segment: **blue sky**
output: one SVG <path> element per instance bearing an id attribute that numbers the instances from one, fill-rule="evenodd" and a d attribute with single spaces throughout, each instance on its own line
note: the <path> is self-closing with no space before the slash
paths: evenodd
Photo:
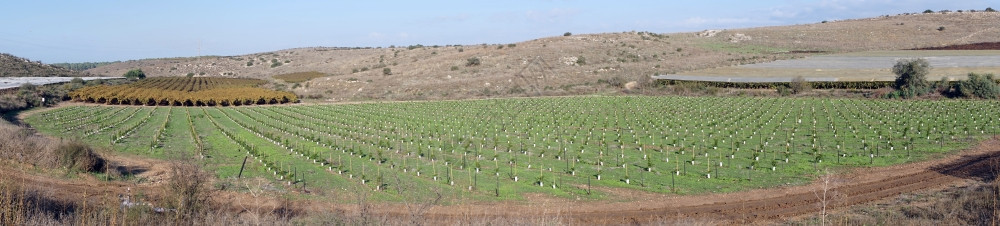
<path id="1" fill-rule="evenodd" d="M 846 19 L 931 10 L 984 9 L 988 7 L 1000 7 L 1000 0 L 969 0 L 951 1 L 929 0 L 722 0 L 602 1 L 578 0 L 422 1 L 260 1 L 252 0 L 230 1 L 62 1 L 33 0 L 6 2 L 0 10 L 0 21 L 4 21 L 0 34 L 0 51 L 46 63 L 126 60 L 134 59 L 207 55 L 236 55 L 300 47 L 326 46 L 330 47 L 401 46 L 416 44 L 431 45 L 501 43 L 511 43 L 570 32 L 576 34 L 629 31 L 674 32 L 811 23 L 827 20 Z"/>

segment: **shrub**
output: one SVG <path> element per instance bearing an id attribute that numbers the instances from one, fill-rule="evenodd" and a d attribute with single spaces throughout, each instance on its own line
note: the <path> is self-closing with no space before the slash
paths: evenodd
<path id="1" fill-rule="evenodd" d="M 146 74 L 140 69 L 132 69 L 125 73 L 123 76 L 129 79 L 142 79 L 146 78 Z"/>
<path id="2" fill-rule="evenodd" d="M 473 58 L 468 58 L 466 64 L 467 67 L 476 66 L 482 65 L 481 64 L 481 60 L 477 57 L 471 57 Z"/>
<path id="3" fill-rule="evenodd" d="M 273 62 L 270 67 L 273 68 L 284 65 L 280 62 Z"/>
<path id="4" fill-rule="evenodd" d="M 581 56 L 577 57 L 577 59 L 576 64 L 579 65 L 584 65 L 586 64 L 586 60 L 585 57 Z"/>
<path id="5" fill-rule="evenodd" d="M 450 70 L 453 71 L 455 71 L 459 70 L 459 66 L 451 66 Z"/>
<path id="6" fill-rule="evenodd" d="M 946 28 L 943 26 L 940 27 L 936 30 L 940 31 L 944 31 Z"/>
<path id="7" fill-rule="evenodd" d="M 942 77 L 941 80 L 940 80 L 936 82 L 932 85 L 936 92 L 947 95 L 950 91 L 953 88 L 951 83 L 948 79 L 947 77 Z"/>
<path id="8" fill-rule="evenodd" d="M 918 59 L 901 59 L 892 68 L 893 73 L 897 75 L 895 82 L 894 87 L 898 92 L 899 96 L 903 98 L 911 98 L 925 94 L 929 92 L 929 84 L 925 78 L 929 74 L 930 68 L 929 62 L 924 59 L 920 58 Z"/>
<path id="9" fill-rule="evenodd" d="M 77 170 L 85 172 L 97 172 L 105 167 L 105 160 L 98 155 L 86 144 L 80 141 L 70 141 L 61 144 L 55 148 L 55 152 L 59 158 L 58 159 L 59 165 L 68 169 Z"/>
<path id="10" fill-rule="evenodd" d="M 25 83 L 20 86 L 17 93 L 17 97 L 26 104 L 27 107 L 32 107 L 41 106 L 43 103 L 42 98 L 46 96 L 42 90 L 36 85 L 29 83 Z"/>
<path id="11" fill-rule="evenodd" d="M 208 212 L 204 210 L 208 207 L 211 190 L 209 187 L 209 176 L 203 172 L 195 165 L 188 163 L 174 163 L 171 168 L 172 176 L 167 184 L 167 206 L 175 210 L 177 215 L 175 220 L 178 222 L 186 222 L 185 224 L 193 224 L 198 219 L 203 219 L 203 215 Z"/>
<path id="12" fill-rule="evenodd" d="M 996 99 L 1000 94 L 1000 87 L 994 79 L 992 74 L 981 75 L 974 73 L 970 73 L 967 80 L 956 83 L 955 88 L 956 96 L 971 98 Z"/>
<path id="13" fill-rule="evenodd" d="M 610 86 L 619 88 L 623 88 L 625 84 L 625 80 L 621 77 L 618 76 L 612 77 L 606 80 L 603 81 Z"/>
<path id="14" fill-rule="evenodd" d="M 392 75 L 391 69 L 387 67 L 385 68 L 383 68 L 383 75 L 389 76 L 387 75 Z"/>
<path id="15" fill-rule="evenodd" d="M 792 94 L 792 89 L 787 86 L 782 85 L 778 85 L 780 86 L 777 86 L 777 91 L 780 96 L 788 96 Z"/>
<path id="16" fill-rule="evenodd" d="M 3 112 L 22 109 L 27 107 L 26 101 L 20 98 L 15 95 L 0 95 L 0 111 L 5 111 Z"/>
<path id="17" fill-rule="evenodd" d="M 989 7 L 985 9 L 985 12 L 996 12 L 996 10 L 992 9 L 994 8 Z"/>
<path id="18" fill-rule="evenodd" d="M 804 77 L 800 76 L 799 76 L 792 79 L 790 85 L 791 91 L 797 94 L 798 94 L 810 91 L 813 88 L 811 83 L 807 81 Z"/>
<path id="19" fill-rule="evenodd" d="M 926 10 L 922 12 L 926 14 L 929 13 L 934 13 L 934 11 L 929 9 Z"/>
<path id="20" fill-rule="evenodd" d="M 570 36 L 573 34 L 570 32 L 566 32 L 562 35 L 565 36 Z"/>

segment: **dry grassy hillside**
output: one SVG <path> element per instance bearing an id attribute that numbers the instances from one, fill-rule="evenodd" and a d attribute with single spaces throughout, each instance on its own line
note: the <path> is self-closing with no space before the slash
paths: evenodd
<path id="1" fill-rule="evenodd" d="M 947 45 L 998 41 L 1000 34 L 1000 13 L 963 13 L 902 15 L 801 25 L 665 34 L 642 32 L 608 33 L 550 37 L 510 44 L 451 46 L 424 46 L 360 49 L 332 48 L 301 48 L 238 56 L 135 60 L 90 69 L 91 73 L 117 75 L 133 68 L 142 68 L 149 76 L 182 76 L 191 73 L 196 76 L 248 77 L 271 79 L 271 76 L 288 73 L 315 71 L 331 75 L 303 83 L 293 89 L 298 94 L 333 101 L 381 99 L 401 100 L 418 99 L 456 99 L 474 97 L 582 94 L 619 91 L 629 81 L 638 81 L 639 85 L 652 74 L 667 73 L 784 59 L 826 52 L 843 52 L 906 49 Z M 469 63 L 478 58 L 479 65 Z"/>
<path id="2" fill-rule="evenodd" d="M 41 77 L 64 76 L 78 77 L 83 76 L 89 76 L 88 73 L 81 72 L 60 68 L 18 57 L 4 53 L 0 53 L 0 77 Z"/>

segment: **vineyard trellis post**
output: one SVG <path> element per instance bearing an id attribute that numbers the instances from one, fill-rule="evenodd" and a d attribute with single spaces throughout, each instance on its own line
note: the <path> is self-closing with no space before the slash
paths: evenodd
<path id="1" fill-rule="evenodd" d="M 248 157 L 249 156 L 245 156 L 245 157 L 241 165 L 241 167 L 237 177 L 237 179 L 240 179 L 242 176 Z"/>

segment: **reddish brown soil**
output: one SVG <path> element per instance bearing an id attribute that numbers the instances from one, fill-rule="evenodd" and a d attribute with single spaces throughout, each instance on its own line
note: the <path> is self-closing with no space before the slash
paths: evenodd
<path id="1" fill-rule="evenodd" d="M 924 48 L 912 49 L 915 50 L 1000 50 L 1000 42 L 984 42 L 982 43 L 978 43 L 958 45 L 947 46 L 939 47 L 934 47 Z"/>
<path id="2" fill-rule="evenodd" d="M 530 219 L 541 219 L 546 222 L 556 221 L 573 224 L 623 224 L 669 222 L 684 222 L 690 220 L 733 223 L 738 224 L 772 222 L 799 216 L 816 214 L 820 211 L 819 199 L 822 189 L 821 182 L 808 185 L 754 190 L 734 193 L 685 196 L 657 194 L 621 189 L 601 188 L 630 201 L 620 202 L 596 201 L 579 201 L 548 197 L 544 195 L 533 196 L 526 203 L 474 203 L 446 206 L 435 206 L 423 209 L 425 219 L 437 223 L 483 222 L 476 219 L 483 219 L 487 222 L 531 222 Z M 990 139 L 957 154 L 941 156 L 935 160 L 885 167 L 853 169 L 849 172 L 833 175 L 833 185 L 828 193 L 829 209 L 841 208 L 875 201 L 915 191 L 940 189 L 974 180 L 992 180 L 1000 158 L 1000 139 Z M 37 175 L 9 167 L 0 167 L 6 174 L 1 179 L 17 182 L 33 188 L 43 188 L 46 193 L 56 197 L 68 199 L 111 197 L 124 193 L 127 188 L 157 190 L 162 189 L 163 180 L 169 178 L 168 163 L 127 158 L 114 158 L 116 162 L 134 165 L 138 169 L 145 169 L 141 175 L 153 178 L 150 182 L 138 184 L 123 182 L 104 182 L 93 179 L 66 180 Z M 233 210 L 242 211 L 253 209 L 274 209 L 281 202 L 278 198 L 238 192 L 216 191 L 216 200 L 231 205 Z M 332 212 L 351 215 L 357 214 L 359 208 L 355 205 L 337 204 L 315 201 L 296 201 L 295 205 L 306 212 L 320 214 Z M 402 204 L 374 204 L 373 214 L 389 217 L 409 217 L 414 210 Z M 529 221 L 499 221 L 495 219 L 529 219 Z"/>

